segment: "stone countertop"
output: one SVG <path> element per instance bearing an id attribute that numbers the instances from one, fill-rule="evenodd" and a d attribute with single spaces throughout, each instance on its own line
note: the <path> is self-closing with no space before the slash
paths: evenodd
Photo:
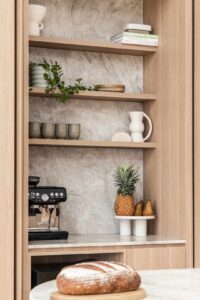
<path id="1" fill-rule="evenodd" d="M 147 295 L 146 300 L 200 300 L 200 269 L 184 269 L 182 270 L 165 270 L 149 271 L 145 271 L 139 272 L 141 276 L 142 280 L 142 286 L 146 291 Z M 33 289 L 30 295 L 30 300 L 50 300 L 50 294 L 56 290 L 56 286 L 55 281 L 51 281 L 38 286 Z"/>
<path id="2" fill-rule="evenodd" d="M 121 236 L 117 234 L 89 234 L 85 235 L 69 235 L 68 240 L 64 241 L 65 240 L 57 241 L 35 241 L 29 242 L 29 249 L 48 249 L 63 248 L 86 247 L 112 246 L 131 246 L 150 245 L 154 245 L 177 244 L 186 244 L 186 240 L 174 238 L 169 238 L 158 236 L 137 237 L 131 236 Z"/>

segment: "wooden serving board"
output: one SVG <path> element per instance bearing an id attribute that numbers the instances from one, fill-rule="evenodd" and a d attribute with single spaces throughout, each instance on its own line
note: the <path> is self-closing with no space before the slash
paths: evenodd
<path id="1" fill-rule="evenodd" d="M 55 292 L 51 294 L 51 300 L 94 300 L 137 300 L 144 299 L 146 296 L 145 290 L 141 288 L 135 291 L 120 293 L 105 294 L 95 295 L 91 295 L 75 296 L 65 295 L 58 293 L 60 292 Z"/>

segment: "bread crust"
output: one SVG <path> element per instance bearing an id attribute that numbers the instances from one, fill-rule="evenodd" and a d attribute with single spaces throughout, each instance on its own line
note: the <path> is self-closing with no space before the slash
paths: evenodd
<path id="1" fill-rule="evenodd" d="M 60 293 L 67 295 L 91 295 L 111 293 L 117 293 L 121 292 L 132 291 L 138 289 L 141 283 L 141 279 L 139 275 L 135 270 L 128 266 L 123 264 L 112 262 L 108 262 L 98 261 L 96 262 L 82 263 L 67 267 L 61 270 L 56 279 L 58 289 Z"/>

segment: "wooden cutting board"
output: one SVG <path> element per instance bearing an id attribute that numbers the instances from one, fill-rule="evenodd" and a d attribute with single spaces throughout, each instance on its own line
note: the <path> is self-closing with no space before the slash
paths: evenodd
<path id="1" fill-rule="evenodd" d="M 120 293 L 105 294 L 97 295 L 92 295 L 76 296 L 72 296 L 60 294 L 59 292 L 55 292 L 51 294 L 51 300 L 94 300 L 137 300 L 144 299 L 146 296 L 145 290 L 141 288 L 135 291 Z"/>

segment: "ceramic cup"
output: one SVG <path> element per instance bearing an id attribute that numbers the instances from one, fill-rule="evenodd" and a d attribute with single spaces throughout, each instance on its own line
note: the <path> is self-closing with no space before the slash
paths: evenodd
<path id="1" fill-rule="evenodd" d="M 57 139 L 67 139 L 68 137 L 68 125 L 66 124 L 56 124 L 55 127 L 56 125 L 55 130 L 55 135 Z"/>
<path id="2" fill-rule="evenodd" d="M 69 139 L 76 140 L 78 140 L 80 137 L 81 125 L 79 124 L 68 124 L 68 129 Z"/>
<path id="3" fill-rule="evenodd" d="M 29 34 L 32 35 L 38 36 L 40 35 L 40 31 L 44 28 L 44 26 L 42 22 L 46 14 L 46 7 L 42 5 L 33 4 L 29 4 Z"/>
<path id="4" fill-rule="evenodd" d="M 55 124 L 51 123 L 42 123 L 41 130 L 42 138 L 48 139 L 46 138 L 49 138 L 50 139 L 55 137 Z"/>
<path id="5" fill-rule="evenodd" d="M 32 138 L 40 138 L 41 136 L 41 123 L 37 122 L 29 122 L 29 137 Z"/>

